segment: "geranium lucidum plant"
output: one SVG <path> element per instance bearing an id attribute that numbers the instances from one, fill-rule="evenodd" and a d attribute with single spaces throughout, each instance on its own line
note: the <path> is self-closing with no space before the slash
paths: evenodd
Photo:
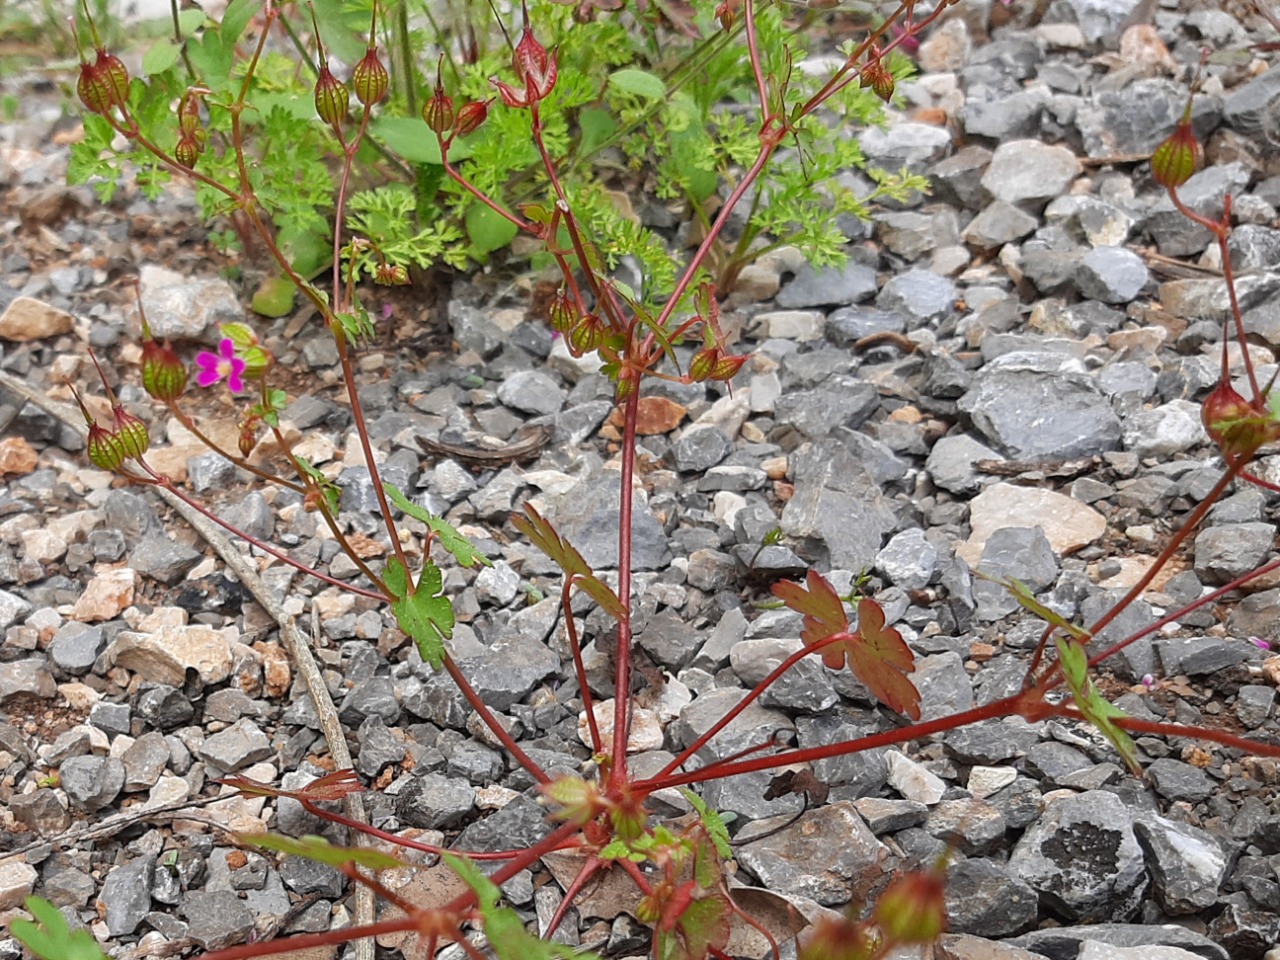
<path id="1" fill-rule="evenodd" d="M 345 234 L 350 186 L 390 83 L 372 32 L 349 89 L 320 53 L 313 108 L 337 146 L 329 286 L 324 290 L 297 268 L 269 227 L 245 153 L 247 98 L 280 10 L 270 5 L 239 87 L 211 105 L 229 118 L 232 167 L 209 171 L 180 144 L 191 136 L 189 99 L 181 100 L 174 148 L 146 136 L 135 115 L 147 97 L 121 77 L 108 52 L 82 67 L 80 94 L 86 108 L 169 173 L 187 176 L 224 199 L 312 305 L 334 339 L 359 441 L 373 480 L 390 557 L 376 569 L 345 535 L 336 487 L 301 455 L 279 424 L 289 398 L 271 384 L 273 359 L 247 326 L 226 325 L 217 349 L 196 357 L 196 386 L 230 390 L 240 415 L 238 451 L 220 449 L 183 407 L 193 386 L 175 350 L 144 335 L 142 382 L 148 393 L 209 445 L 262 482 L 293 490 L 320 516 L 363 576 L 359 583 L 332 578 L 216 517 L 147 461 L 146 429 L 112 400 L 113 422 L 102 426 L 85 410 L 93 462 L 135 483 L 165 488 L 273 557 L 342 590 L 387 604 L 427 665 L 450 674 L 482 723 L 537 784 L 551 823 L 545 837 L 525 848 L 483 855 L 449 851 L 342 816 L 324 805 L 364 788 L 352 770 L 337 771 L 295 791 L 234 777 L 223 781 L 251 795 L 291 798 L 311 813 L 376 839 L 378 848 L 337 846 L 317 837 L 241 836 L 242 844 L 334 865 L 400 910 L 370 924 L 216 951 L 209 960 L 235 960 L 395 933 L 416 933 L 428 950 L 454 942 L 471 958 L 483 955 L 471 936 L 479 929 L 502 960 L 565 956 L 568 949 L 536 938 L 500 900 L 500 884 L 555 851 L 576 850 L 582 864 L 547 932 L 554 932 L 589 881 L 606 870 L 626 873 L 637 887 L 636 917 L 651 925 L 656 960 L 696 960 L 723 956 L 734 922 L 754 923 L 736 906 L 724 872 L 731 852 L 726 822 L 692 790 L 685 795 L 695 814 L 676 823 L 656 823 L 649 800 L 655 793 L 911 741 L 981 721 L 1009 716 L 1085 720 L 1099 728 L 1135 773 L 1142 773 L 1132 733 L 1202 738 L 1236 749 L 1280 757 L 1280 749 L 1222 731 L 1130 718 L 1102 697 L 1090 670 L 1122 647 L 1279 565 L 1271 563 L 1102 651 L 1088 651 L 1091 639 L 1141 593 L 1234 479 L 1263 483 L 1248 467 L 1260 448 L 1280 435 L 1270 397 L 1247 366 L 1251 397 L 1230 391 L 1224 354 L 1222 383 L 1205 405 L 1206 426 L 1223 451 L 1226 470 L 1210 496 L 1190 514 L 1147 575 L 1112 609 L 1089 626 L 1066 622 L 1013 579 L 1005 584 L 1021 604 L 1048 624 L 1019 692 L 958 714 L 922 721 L 913 652 L 873 596 L 858 600 L 855 619 L 820 572 L 773 586 L 775 597 L 803 617 L 802 648 L 784 660 L 734 707 L 654 775 L 639 777 L 626 754 L 632 700 L 632 499 L 639 404 L 647 380 L 731 381 L 744 363 L 720 325 L 720 292 L 706 268 L 736 208 L 758 185 L 777 153 L 847 91 L 864 85 L 890 96 L 883 60 L 941 13 L 915 20 L 910 3 L 901 5 L 853 47 L 832 75 L 806 96 L 794 89 L 780 33 L 761 34 L 767 15 L 745 0 L 715 12 L 733 30 L 753 77 L 755 118 L 753 149 L 728 164 L 733 181 L 688 262 L 665 261 L 673 281 L 663 297 L 625 287 L 609 275 L 588 193 L 570 189 L 562 175 L 567 160 L 547 111 L 565 91 L 564 47 L 545 43 L 526 8 L 509 63 L 486 79 L 486 89 L 446 89 L 442 64 L 416 120 L 419 140 L 433 146 L 442 174 L 487 217 L 536 241 L 560 277 L 548 316 L 575 355 L 597 354 L 623 417 L 616 587 L 591 567 L 576 548 L 530 505 L 512 519 L 511 526 L 553 560 L 563 573 L 560 598 L 592 752 L 594 775 L 553 778 L 526 753 L 480 697 L 447 651 L 455 620 L 435 547 L 466 568 L 489 563 L 457 530 L 382 481 L 356 387 L 354 354 L 376 328 L 360 301 L 360 278 L 402 281 L 375 238 Z M 691 770 L 688 761 L 797 663 L 810 656 L 855 675 L 900 725 L 872 735 L 819 747 L 784 749 L 771 740 Z M 801 939 L 804 960 L 874 960 L 898 946 L 928 943 L 945 928 L 941 864 L 895 878 L 868 913 L 825 919 Z M 522 131 L 536 156 L 543 197 L 512 209 L 486 179 L 459 165 L 464 139 L 489 123 Z M 586 598 L 616 623 L 613 732 L 601 729 L 572 607 Z M 422 907 L 378 882 L 377 871 L 402 866 L 394 848 L 441 855 L 469 889 L 447 903 Z M 1153 159 L 1153 172 L 1182 210 L 1213 231 L 1222 246 L 1238 344 L 1245 345 L 1225 246 L 1231 205 L 1217 223 L 1183 209 L 1176 192 L 1195 164 L 1189 126 L 1181 125 Z M 89 950 L 36 903 L 39 923 L 15 930 L 41 957 Z M 278 473 L 251 456 L 261 436 L 270 436 L 286 469 Z M 419 523 L 420 539 L 404 535 L 407 517 Z M 685 344 L 695 349 L 683 368 L 676 350 Z M 474 863 L 493 860 L 487 877 Z"/>

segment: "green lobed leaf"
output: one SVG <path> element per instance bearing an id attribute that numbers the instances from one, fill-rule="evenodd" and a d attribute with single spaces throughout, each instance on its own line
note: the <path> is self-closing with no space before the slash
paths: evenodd
<path id="1" fill-rule="evenodd" d="M 384 489 L 394 505 L 407 515 L 424 523 L 433 531 L 441 545 L 462 565 L 469 568 L 475 565 L 492 566 L 492 562 L 480 552 L 448 522 L 410 500 L 392 483 L 384 481 Z"/>
<path id="2" fill-rule="evenodd" d="M 351 863 L 371 869 L 390 869 L 405 866 L 404 862 L 384 852 L 366 847 L 349 847 L 334 845 L 322 837 L 314 835 L 307 835 L 297 838 L 271 834 L 261 835 L 236 834 L 237 840 L 242 843 L 264 849 L 302 857 L 312 861 L 336 867 Z"/>
<path id="3" fill-rule="evenodd" d="M 11 921 L 10 930 L 15 938 L 25 945 L 29 951 L 41 960 L 106 960 L 106 955 L 87 928 L 71 932 L 65 916 L 51 903 L 41 897 L 28 896 L 24 905 L 35 921 L 19 919 Z"/>
<path id="4" fill-rule="evenodd" d="M 1127 732 L 1115 724 L 1115 720 L 1127 717 L 1125 712 L 1101 696 L 1088 674 L 1088 656 L 1082 644 L 1073 638 L 1055 637 L 1064 678 L 1082 715 L 1099 730 L 1116 749 L 1134 775 L 1141 778 L 1142 771 L 1138 761 L 1136 746 Z"/>
<path id="5" fill-rule="evenodd" d="M 445 652 L 444 640 L 451 636 L 455 620 L 452 606 L 448 598 L 441 595 L 442 585 L 442 571 L 428 560 L 424 567 L 418 584 L 412 588 L 408 573 L 398 559 L 393 557 L 387 561 L 384 571 L 384 583 L 397 599 L 391 605 L 398 624 L 405 634 L 415 641 L 422 659 L 437 670 L 442 669 Z"/>
<path id="6" fill-rule="evenodd" d="M 490 946 L 499 960 L 598 960 L 595 954 L 578 952 L 567 946 L 540 939 L 528 931 L 519 916 L 511 908 L 499 906 L 501 891 L 470 859 L 445 852 L 443 858 L 449 867 L 475 892 L 479 909 L 483 918 L 483 929 Z"/>
<path id="7" fill-rule="evenodd" d="M 732 851 L 729 841 L 729 835 L 725 820 L 719 812 L 711 808 L 704 800 L 691 790 L 686 787 L 681 787 L 681 792 L 698 814 L 703 825 L 717 852 L 726 860 L 732 858 Z"/>
<path id="8" fill-rule="evenodd" d="M 340 512 L 341 490 L 333 480 L 325 475 L 310 463 L 305 457 L 295 456 L 299 468 L 308 478 L 314 482 L 324 497 L 330 516 L 337 518 Z"/>

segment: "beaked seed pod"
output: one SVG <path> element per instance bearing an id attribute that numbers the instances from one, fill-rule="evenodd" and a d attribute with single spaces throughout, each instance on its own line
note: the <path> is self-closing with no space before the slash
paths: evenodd
<path id="1" fill-rule="evenodd" d="M 571 330 L 568 338 L 571 352 L 578 356 L 594 351 L 604 341 L 604 333 L 603 324 L 599 317 L 593 314 L 588 314 L 582 318 L 576 326 Z"/>
<path id="2" fill-rule="evenodd" d="M 860 87 L 869 88 L 881 99 L 886 102 L 891 101 L 895 88 L 895 81 L 878 56 L 868 62 L 861 71 Z"/>
<path id="3" fill-rule="evenodd" d="M 688 374 L 691 381 L 698 382 L 703 382 L 711 377 L 721 357 L 721 351 L 715 347 L 707 347 L 697 352 L 691 360 Z"/>
<path id="4" fill-rule="evenodd" d="M 548 318 L 553 329 L 562 334 L 566 334 L 573 329 L 581 316 L 577 306 L 564 289 L 559 289 L 548 307 Z"/>
<path id="5" fill-rule="evenodd" d="M 945 931 L 947 926 L 947 913 L 945 899 L 945 874 L 940 868 L 907 873 L 898 877 L 886 888 L 877 901 L 873 914 L 889 943 L 899 945 L 932 943 Z"/>
<path id="6" fill-rule="evenodd" d="M 242 456 L 248 458 L 256 446 L 257 440 L 255 425 L 251 423 L 245 423 L 242 427 L 238 439 L 238 448 Z"/>
<path id="7" fill-rule="evenodd" d="M 104 115 L 108 114 L 113 106 L 124 107 L 128 101 L 129 78 L 127 69 L 121 60 L 99 47 L 94 65 L 82 60 L 77 85 L 77 93 L 83 104 L 92 112 Z"/>
<path id="8" fill-rule="evenodd" d="M 421 111 L 422 117 L 429 129 L 438 134 L 444 135 L 455 123 L 455 112 L 452 98 L 445 94 L 441 89 L 437 88 L 433 94 L 424 104 Z"/>
<path id="9" fill-rule="evenodd" d="M 345 85 L 335 77 L 326 64 L 320 68 L 315 88 L 314 100 L 317 113 L 322 120 L 331 125 L 340 124 L 347 115 L 350 95 Z"/>
<path id="10" fill-rule="evenodd" d="M 1172 134 L 1161 143 L 1152 154 L 1151 161 L 1152 174 L 1157 183 L 1169 189 L 1180 187 L 1199 169 L 1203 156 L 1203 149 L 1192 129 L 1189 114 L 1179 122 Z"/>
<path id="11" fill-rule="evenodd" d="M 480 101 L 472 101 L 462 106 L 457 112 L 454 122 L 453 136 L 466 136 L 473 132 L 486 120 L 490 104 L 492 99 Z"/>
<path id="12" fill-rule="evenodd" d="M 182 395 L 189 377 L 185 366 L 168 343 L 161 344 L 149 337 L 144 341 L 141 361 L 142 381 L 144 388 L 152 398 L 167 403 L 175 400 Z"/>
<path id="13" fill-rule="evenodd" d="M 201 147 L 195 135 L 184 135 L 178 141 L 175 147 L 175 158 L 184 168 L 193 169 L 201 153 Z"/>
<path id="14" fill-rule="evenodd" d="M 90 461 L 99 468 L 111 472 L 118 470 L 125 460 L 125 453 L 121 444 L 117 438 L 95 422 L 91 422 L 88 427 L 87 450 Z"/>
<path id="15" fill-rule="evenodd" d="M 378 102 L 386 95 L 390 83 L 388 71 L 377 56 L 376 48 L 371 46 L 367 50 L 365 55 L 354 68 L 352 76 L 352 86 L 359 101 L 366 107 Z"/>
<path id="16" fill-rule="evenodd" d="M 735 376 L 748 359 L 747 355 L 722 355 L 716 361 L 709 375 L 709 379 L 717 381 L 727 382 Z"/>
<path id="17" fill-rule="evenodd" d="M 376 268 L 374 279 L 376 284 L 384 286 L 401 286 L 410 284 L 408 269 L 404 265 L 382 263 Z"/>
<path id="18" fill-rule="evenodd" d="M 126 458 L 141 458 L 149 449 L 149 434 L 145 424 L 138 418 L 128 413 L 119 405 L 113 408 L 114 434 Z"/>

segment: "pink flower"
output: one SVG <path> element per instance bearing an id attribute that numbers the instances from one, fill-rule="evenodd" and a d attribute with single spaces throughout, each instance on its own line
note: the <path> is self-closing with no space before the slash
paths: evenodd
<path id="1" fill-rule="evenodd" d="M 1247 639 L 1251 644 L 1260 649 L 1265 650 L 1271 650 L 1271 644 L 1263 638 L 1252 636 Z"/>
<path id="2" fill-rule="evenodd" d="M 199 386 L 208 388 L 225 379 L 230 390 L 235 394 L 246 390 L 241 376 L 246 367 L 246 362 L 235 355 L 235 343 L 229 338 L 224 338 L 219 345 L 217 354 L 204 351 L 197 355 L 196 362 L 200 369 L 197 379 Z"/>

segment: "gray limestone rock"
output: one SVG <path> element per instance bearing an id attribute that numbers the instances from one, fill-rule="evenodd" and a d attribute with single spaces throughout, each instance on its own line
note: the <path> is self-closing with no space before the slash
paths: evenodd
<path id="1" fill-rule="evenodd" d="M 783 510 L 781 524 L 783 533 L 799 541 L 798 552 L 814 557 L 826 556 L 833 567 L 856 570 L 871 566 L 882 546 L 884 536 L 897 525 L 878 485 L 845 446 L 833 440 L 823 440 L 802 446 L 792 457 L 792 471 L 795 485 L 794 494 Z"/>
<path id="2" fill-rule="evenodd" d="M 475 808 L 475 788 L 465 781 L 432 773 L 410 778 L 395 799 L 396 816 L 404 825 L 430 829 L 454 829 Z"/>
<path id="3" fill-rule="evenodd" d="M 789 824 L 786 816 L 756 821 L 745 826 L 738 834 L 738 862 L 772 891 L 786 895 L 807 897 L 829 907 L 849 901 L 854 883 L 861 884 L 880 875 L 887 850 L 875 837 L 849 801 L 841 801 L 807 813 L 797 822 Z M 760 839 L 752 844 L 751 838 L 758 835 Z"/>
<path id="4" fill-rule="evenodd" d="M 1135 833 L 1146 854 L 1148 866 L 1152 876 L 1155 898 L 1166 914 L 1172 916 L 1193 914 L 1215 904 L 1227 867 L 1227 858 L 1218 842 L 1204 830 L 1157 816 L 1145 816 L 1134 821 Z"/>
<path id="5" fill-rule="evenodd" d="M 1048 907 L 1069 921 L 1089 923 L 1104 920 L 1125 920 L 1137 913 L 1147 881 L 1143 856 L 1133 831 L 1129 811 L 1117 795 L 1097 790 L 1058 798 L 1047 805 L 1041 818 L 1029 827 L 1015 847 L 1009 861 L 1009 873 L 1037 890 Z"/>
<path id="6" fill-rule="evenodd" d="M 99 894 L 99 900 L 103 907 L 108 930 L 114 936 L 125 936 L 133 934 L 151 909 L 151 896 L 150 892 L 155 871 L 155 857 L 142 855 L 112 870 L 108 875 Z"/>
<path id="7" fill-rule="evenodd" d="M 121 760 L 115 757 L 89 755 L 69 758 L 61 766 L 59 772 L 62 787 L 73 806 L 87 812 L 94 812 L 114 802 L 123 788 L 125 780 L 125 767 Z"/>
<path id="8" fill-rule="evenodd" d="M 955 863 L 947 869 L 946 906 L 950 932 L 979 934 L 995 938 L 1014 936 L 1033 927 L 1038 917 L 1038 894 L 1030 886 L 1011 876 L 1004 865 L 984 859 L 969 859 Z"/>
<path id="9" fill-rule="evenodd" d="M 959 401 L 960 409 L 968 413 L 981 433 L 1016 459 L 1065 458 L 1097 455 L 1117 448 L 1121 438 L 1121 424 L 1109 401 L 1097 388 L 1092 379 L 1081 375 L 1019 367 L 1010 362 L 999 366 L 988 364 L 977 377 L 975 384 Z"/>

